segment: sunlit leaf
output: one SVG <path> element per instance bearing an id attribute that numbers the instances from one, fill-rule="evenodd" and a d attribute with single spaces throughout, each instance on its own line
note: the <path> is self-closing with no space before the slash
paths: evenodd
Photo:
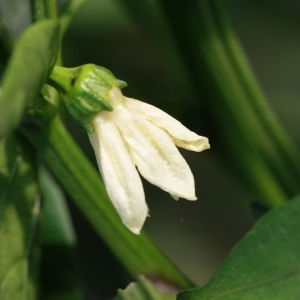
<path id="1" fill-rule="evenodd" d="M 224 262 L 213 278 L 206 286 L 193 289 L 183 292 L 178 296 L 178 300 L 214 299 L 225 300 L 246 300 L 269 299 L 275 300 L 292 299 L 300 299 L 300 195 L 298 197 L 285 206 L 270 212 L 261 219 L 257 224 L 242 240 L 233 250 L 229 256 Z"/>
<path id="2" fill-rule="evenodd" d="M 0 141 L 0 243 L 1 247 L 0 256 L 0 300 L 18 300 L 35 299 L 36 285 L 35 279 L 37 258 L 38 258 L 35 246 L 35 234 L 39 209 L 39 200 L 37 190 L 35 171 L 33 171 L 30 159 L 13 138 Z"/>
<path id="3" fill-rule="evenodd" d="M 31 26 L 23 33 L 15 47 L 3 79 L 2 86 L 2 91 L 0 95 L 0 138 L 6 135 L 17 125 L 21 118 L 25 107 L 33 101 L 39 92 L 49 72 L 55 63 L 57 56 L 59 44 L 59 27 L 57 21 L 51 20 L 47 20 L 38 22 Z"/>

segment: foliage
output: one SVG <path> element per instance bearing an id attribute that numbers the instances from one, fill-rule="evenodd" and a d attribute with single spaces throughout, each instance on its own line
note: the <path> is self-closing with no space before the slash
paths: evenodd
<path id="1" fill-rule="evenodd" d="M 300 196 L 292 201 L 292 202 L 265 215 L 256 225 L 235 247 L 211 280 L 206 286 L 181 293 L 176 299 L 181 300 L 204 299 L 279 299 L 294 299 L 300 296 L 299 285 L 300 279 L 299 256 L 300 249 L 299 238 L 300 240 L 299 226 Z"/>
<path id="2" fill-rule="evenodd" d="M 36 172 L 31 168 L 32 158 L 28 152 L 25 152 L 22 146 L 14 136 L 1 140 L 0 149 L 1 164 L 0 173 L 0 206 L 1 210 L 0 219 L 0 240 L 1 244 L 0 261 L 0 298 L 5 300 L 8 299 L 33 299 L 37 292 L 37 265 L 39 258 L 36 236 L 37 224 L 40 208 L 40 200 L 38 194 Z"/>

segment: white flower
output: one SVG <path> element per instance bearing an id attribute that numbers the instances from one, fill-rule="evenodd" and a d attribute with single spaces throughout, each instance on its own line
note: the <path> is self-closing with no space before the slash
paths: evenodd
<path id="1" fill-rule="evenodd" d="M 101 173 L 109 196 L 124 224 L 135 234 L 139 234 L 148 214 L 148 208 L 146 202 L 143 188 L 139 173 L 151 183 L 172 195 L 175 199 L 182 198 L 189 200 L 196 200 L 194 178 L 188 165 L 178 150 L 176 146 L 195 151 L 201 151 L 209 148 L 208 139 L 189 130 L 178 121 L 159 109 L 143 102 L 123 96 L 119 88 L 112 88 L 109 93 L 110 101 L 113 111 L 103 111 L 97 114 L 92 121 L 95 131 L 89 134 L 90 140 L 95 152 L 99 168 Z"/>

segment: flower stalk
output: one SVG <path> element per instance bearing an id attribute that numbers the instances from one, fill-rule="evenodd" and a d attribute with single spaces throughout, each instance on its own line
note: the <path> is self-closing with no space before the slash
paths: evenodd
<path id="1" fill-rule="evenodd" d="M 107 69 L 93 64 L 87 64 L 82 66 L 74 68 L 68 68 L 57 66 L 55 66 L 50 76 L 50 83 L 60 91 L 64 103 L 71 116 L 84 128 L 89 132 L 93 132 L 94 130 L 91 120 L 96 114 L 104 110 L 112 110 L 111 106 L 107 100 L 110 89 L 116 86 L 117 87 L 122 88 L 128 85 L 123 81 L 116 79 L 114 75 Z"/>

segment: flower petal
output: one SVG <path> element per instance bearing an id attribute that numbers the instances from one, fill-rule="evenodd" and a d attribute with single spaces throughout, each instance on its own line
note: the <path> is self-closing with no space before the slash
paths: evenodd
<path id="1" fill-rule="evenodd" d="M 114 119 L 122 135 L 128 146 L 131 156 L 139 171 L 148 181 L 166 191 L 175 197 L 181 197 L 190 200 L 196 200 L 195 193 L 194 178 L 188 165 L 179 152 L 170 136 L 164 131 L 138 115 L 124 109 L 114 111 Z"/>
<path id="2" fill-rule="evenodd" d="M 111 112 L 103 112 L 94 118 L 93 123 L 95 128 L 95 132 L 89 135 L 91 143 L 94 149 L 99 167 L 109 196 L 112 202 L 119 214 L 123 223 L 134 233 L 138 235 L 142 227 L 147 216 L 148 209 L 141 180 L 124 142 L 111 118 Z"/>
<path id="3" fill-rule="evenodd" d="M 187 128 L 180 122 L 163 111 L 156 107 L 147 103 L 131 98 L 124 97 L 126 98 L 126 105 L 131 109 L 144 116 L 148 121 L 161 128 L 168 132 L 173 138 L 176 145 L 185 149 L 194 151 L 199 152 L 204 150 L 210 148 L 209 142 L 207 138 L 199 135 L 191 131 Z"/>

